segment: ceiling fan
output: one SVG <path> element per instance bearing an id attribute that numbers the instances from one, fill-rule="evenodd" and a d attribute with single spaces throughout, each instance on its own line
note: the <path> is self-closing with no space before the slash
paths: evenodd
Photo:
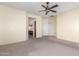
<path id="1" fill-rule="evenodd" d="M 40 5 L 44 8 L 46 9 L 39 11 L 40 12 L 45 11 L 45 15 L 46 15 L 50 12 L 52 12 L 56 13 L 56 11 L 51 9 L 55 8 L 59 6 L 57 4 L 50 7 L 49 4 L 49 2 L 46 2 L 46 6 L 44 5 Z"/>

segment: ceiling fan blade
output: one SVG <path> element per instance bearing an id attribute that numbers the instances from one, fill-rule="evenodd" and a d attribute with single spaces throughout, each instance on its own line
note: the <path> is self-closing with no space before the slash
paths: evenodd
<path id="1" fill-rule="evenodd" d="M 46 11 L 45 15 L 47 15 L 49 11 Z"/>
<path id="2" fill-rule="evenodd" d="M 57 13 L 55 12 L 57 11 L 52 10 L 49 11 Z"/>
<path id="3" fill-rule="evenodd" d="M 41 10 L 38 12 L 47 11 L 45 10 Z"/>
<path id="4" fill-rule="evenodd" d="M 46 9 L 47 7 L 44 6 L 44 5 L 40 5 Z"/>
<path id="5" fill-rule="evenodd" d="M 57 4 L 53 6 L 48 9 L 51 9 L 59 6 Z"/>

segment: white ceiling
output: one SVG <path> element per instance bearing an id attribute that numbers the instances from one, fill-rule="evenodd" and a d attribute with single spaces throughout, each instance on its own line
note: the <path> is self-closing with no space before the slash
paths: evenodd
<path id="1" fill-rule="evenodd" d="M 46 16 L 45 14 L 43 13 L 45 12 L 38 12 L 38 11 L 43 9 L 43 7 L 41 7 L 41 4 L 46 4 L 43 2 L 0 2 L 0 4 L 7 5 L 11 7 L 12 7 L 16 8 L 21 9 L 30 13 L 36 14 L 36 15 Z M 69 10 L 74 8 L 79 7 L 79 2 L 50 2 L 50 7 L 56 4 L 58 4 L 58 7 L 53 9 L 58 11 L 57 12 L 57 13 L 54 13 L 50 12 L 47 16 L 51 16 L 52 15 L 56 15 L 60 13 L 62 13 Z"/>

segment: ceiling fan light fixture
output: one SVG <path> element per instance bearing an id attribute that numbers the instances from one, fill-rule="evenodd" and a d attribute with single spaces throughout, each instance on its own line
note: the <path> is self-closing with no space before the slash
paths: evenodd
<path id="1" fill-rule="evenodd" d="M 49 4 L 49 2 L 46 2 L 46 4 Z"/>
<path id="2" fill-rule="evenodd" d="M 46 6 L 44 5 L 40 5 L 45 9 L 43 11 L 45 11 L 45 15 L 46 15 L 50 12 L 52 12 L 56 13 L 56 11 L 52 9 L 58 7 L 58 5 L 57 4 L 50 7 L 49 6 L 49 2 L 46 2 Z M 42 10 L 40 11 L 42 12 Z"/>

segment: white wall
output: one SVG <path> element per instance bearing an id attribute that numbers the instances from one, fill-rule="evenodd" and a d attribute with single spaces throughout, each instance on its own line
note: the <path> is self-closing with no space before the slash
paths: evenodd
<path id="1" fill-rule="evenodd" d="M 42 29 L 42 17 L 38 16 L 36 19 L 36 37 L 39 38 L 43 36 Z"/>
<path id="2" fill-rule="evenodd" d="M 50 17 L 52 18 L 43 18 L 43 35 L 50 36 L 55 36 L 56 34 L 56 18 L 54 17 Z"/>
<path id="3" fill-rule="evenodd" d="M 76 8 L 69 11 L 65 12 L 64 13 L 57 16 L 57 36 L 58 38 L 70 41 L 77 42 L 79 43 L 79 8 Z"/>
<path id="4" fill-rule="evenodd" d="M 13 8 L 12 8 L 5 6 L 0 5 L 0 45 L 2 45 L 12 43 L 23 41 L 27 40 L 26 37 L 26 12 Z"/>

